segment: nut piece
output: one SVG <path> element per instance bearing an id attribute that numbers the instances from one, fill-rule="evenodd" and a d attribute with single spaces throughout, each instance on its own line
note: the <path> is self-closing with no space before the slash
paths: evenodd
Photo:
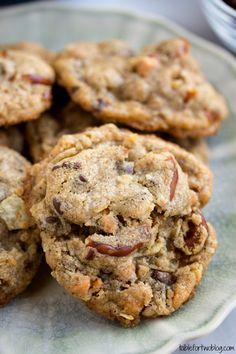
<path id="1" fill-rule="evenodd" d="M 127 256 L 132 253 L 132 252 L 141 248 L 143 244 L 144 243 L 139 243 L 135 245 L 131 246 L 120 246 L 114 247 L 110 245 L 90 240 L 87 246 L 89 246 L 97 249 L 98 253 L 104 254 L 115 257 L 123 257 Z"/>
<path id="2" fill-rule="evenodd" d="M 143 56 L 145 57 L 140 57 L 138 61 L 137 59 L 136 66 L 136 70 L 139 75 L 144 77 L 148 76 L 151 72 L 153 70 L 157 68 L 158 66 L 158 59 L 150 56 Z"/>

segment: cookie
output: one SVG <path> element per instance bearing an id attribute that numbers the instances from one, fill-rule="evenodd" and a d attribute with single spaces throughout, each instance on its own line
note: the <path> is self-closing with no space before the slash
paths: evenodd
<path id="1" fill-rule="evenodd" d="M 123 45 L 121 51 L 113 41 L 94 44 L 77 43 L 66 48 L 58 55 L 54 63 L 59 83 L 67 89 L 73 101 L 103 120 L 113 122 L 118 122 L 140 130 L 149 131 L 164 131 L 174 136 L 181 137 L 194 137 L 210 135 L 216 133 L 222 120 L 227 116 L 227 109 L 224 99 L 204 77 L 196 63 L 189 53 L 189 43 L 184 39 L 172 39 L 156 45 L 148 46 L 135 55 L 130 51 L 126 50 L 124 55 Z M 116 50 L 112 50 L 114 44 Z"/>
<path id="2" fill-rule="evenodd" d="M 0 306 L 6 305 L 9 301 L 24 291 L 31 282 L 38 268 L 41 258 L 41 252 L 40 248 L 39 235 L 36 229 L 23 230 L 25 229 L 10 231 L 8 230 L 5 223 L 0 218 Z"/>
<path id="3" fill-rule="evenodd" d="M 69 293 L 85 301 L 88 306 L 109 318 L 119 320 L 123 325 L 132 326 L 139 322 L 141 314 L 149 317 L 170 314 L 191 296 L 215 250 L 216 245 L 215 234 L 211 226 L 207 224 L 199 209 L 203 205 L 209 200 L 211 192 L 211 174 L 208 168 L 193 156 L 176 145 L 153 136 L 138 135 L 110 124 L 95 128 L 87 129 L 84 133 L 62 136 L 46 159 L 33 167 L 30 180 L 32 191 L 28 195 L 32 213 L 40 230 L 46 259 L 52 270 L 52 274 Z M 152 269 L 157 270 L 153 276 Z"/>
<path id="4" fill-rule="evenodd" d="M 44 60 L 50 64 L 52 64 L 55 58 L 55 53 L 48 49 L 35 42 L 24 41 L 22 42 L 11 43 L 1 44 L 0 46 L 0 50 L 6 50 L 10 49 L 17 50 L 25 51 L 40 57 Z"/>
<path id="5" fill-rule="evenodd" d="M 117 320 L 123 325 L 128 327 L 137 325 L 142 317 L 152 318 L 169 315 L 179 308 L 194 295 L 197 286 L 200 282 L 205 271 L 215 252 L 217 245 L 215 231 L 208 222 L 207 227 L 194 224 L 192 220 L 203 217 L 196 211 L 185 218 L 171 218 L 164 221 L 159 218 L 154 218 L 155 228 L 150 229 L 146 224 L 140 224 L 139 229 L 131 226 L 115 234 L 105 234 L 101 229 L 89 228 L 72 230 L 64 236 L 57 237 L 52 233 L 42 232 L 44 252 L 48 263 L 53 270 L 52 274 L 63 287 L 72 295 L 84 301 L 89 308 L 112 320 Z M 197 237 L 201 238 L 202 244 L 197 244 Z M 179 234 L 176 225 L 181 228 Z"/>
<path id="6" fill-rule="evenodd" d="M 48 112 L 44 113 L 38 120 L 27 123 L 26 128 L 26 137 L 30 152 L 34 162 L 38 162 L 47 156 L 47 155 L 57 142 L 60 137 L 65 134 L 69 134 L 78 133 L 86 129 L 86 128 L 95 126 L 99 124 L 95 117 L 80 108 L 71 102 L 67 106 L 62 109 L 56 111 Z"/>
<path id="7" fill-rule="evenodd" d="M 0 94 L 1 98 L 0 105 L 0 126 L 13 124 L 38 118 L 41 113 L 51 106 L 51 87 L 54 81 L 54 73 L 52 68 L 40 58 L 26 52 L 17 50 L 0 50 Z"/>
<path id="8" fill-rule="evenodd" d="M 36 272 L 41 259 L 40 243 L 39 238 L 39 233 L 34 224 L 34 222 L 27 208 L 23 198 L 24 185 L 30 165 L 20 154 L 4 146 L 0 146 L 0 305 L 4 305 L 21 292 L 28 286 Z"/>
<path id="9" fill-rule="evenodd" d="M 0 146 L 6 146 L 17 151 L 21 153 L 23 151 L 24 145 L 24 140 L 23 135 L 20 128 L 18 127 L 10 127 L 6 128 L 0 128 Z"/>

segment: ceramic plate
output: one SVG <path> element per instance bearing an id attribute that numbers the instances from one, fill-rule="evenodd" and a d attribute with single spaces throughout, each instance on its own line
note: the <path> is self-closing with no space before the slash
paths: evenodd
<path id="1" fill-rule="evenodd" d="M 223 50 L 189 33 L 164 19 L 143 17 L 136 14 L 112 10 L 102 10 L 79 8 L 74 5 L 49 3 L 22 6 L 0 11 L 0 42 L 8 42 L 22 40 L 36 40 L 53 49 L 62 48 L 66 43 L 78 40 L 102 40 L 112 38 L 126 39 L 134 48 L 175 36 L 184 36 L 190 39 L 194 55 L 198 58 L 207 77 L 227 98 L 230 109 L 230 117 L 225 123 L 219 135 L 209 139 L 211 151 L 210 164 L 214 172 L 214 191 L 212 200 L 205 210 L 206 217 L 215 225 L 219 239 L 219 247 L 213 261 L 194 298 L 170 317 L 143 321 L 140 326 L 132 329 L 125 329 L 92 313 L 83 305 L 66 294 L 49 275 L 49 270 L 45 265 L 28 291 L 0 311 L 0 354 L 69 354 L 73 353 L 86 354 L 123 354 L 166 353 L 175 349 L 179 343 L 207 333 L 216 328 L 236 304 L 236 182 L 236 123 L 235 119 L 236 109 L 236 64 L 233 58 Z"/>

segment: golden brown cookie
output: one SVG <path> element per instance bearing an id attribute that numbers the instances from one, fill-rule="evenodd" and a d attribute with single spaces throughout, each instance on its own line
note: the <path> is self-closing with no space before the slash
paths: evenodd
<path id="1" fill-rule="evenodd" d="M 1 98 L 0 105 L 0 126 L 16 124 L 20 122 L 26 121 L 38 118 L 41 113 L 50 107 L 51 103 L 51 87 L 54 81 L 54 71 L 47 63 L 40 58 L 26 52 L 18 50 L 0 50 L 0 94 Z"/>
<path id="2" fill-rule="evenodd" d="M 121 123 L 140 130 L 149 131 L 164 131 L 174 136 L 181 137 L 194 137 L 211 135 L 217 132 L 222 120 L 227 116 L 227 107 L 224 99 L 205 78 L 189 52 L 189 43 L 184 39 L 172 39 L 156 45 L 148 46 L 135 55 L 130 50 L 124 49 L 125 45 L 121 43 L 117 46 L 117 41 L 111 41 L 99 43 L 76 43 L 65 48 L 58 56 L 54 64 L 58 77 L 59 83 L 67 89 L 73 101 L 103 120 Z"/>
<path id="3" fill-rule="evenodd" d="M 16 152 L 6 147 L 0 146 L 0 305 L 4 305 L 21 292 L 26 289 L 37 271 L 41 258 L 39 235 L 38 231 L 34 226 L 34 222 L 27 208 L 23 198 L 24 185 L 30 165 L 23 157 Z"/>
<path id="4" fill-rule="evenodd" d="M 176 145 L 153 136 L 138 135 L 110 124 L 87 130 L 83 133 L 61 137 L 46 159 L 33 167 L 30 182 L 33 188 L 29 196 L 31 210 L 40 230 L 47 262 L 53 270 L 52 274 L 69 293 L 85 301 L 89 307 L 111 319 L 116 319 L 126 326 L 136 325 L 142 316 L 153 317 L 169 314 L 181 306 L 192 295 L 215 251 L 216 243 L 214 230 L 205 220 L 198 208 L 207 202 L 211 193 L 211 174 L 208 168 L 193 156 Z"/>

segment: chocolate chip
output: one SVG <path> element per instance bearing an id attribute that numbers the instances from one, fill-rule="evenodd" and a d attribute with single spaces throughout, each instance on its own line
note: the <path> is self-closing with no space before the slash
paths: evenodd
<path id="1" fill-rule="evenodd" d="M 85 176 L 80 174 L 79 176 L 79 180 L 82 182 L 88 182 L 88 181 Z"/>
<path id="2" fill-rule="evenodd" d="M 63 168 L 71 168 L 72 166 L 73 165 L 69 162 L 63 162 L 61 166 Z"/>
<path id="3" fill-rule="evenodd" d="M 124 173 L 129 174 L 133 174 L 134 172 L 133 163 L 131 162 L 118 160 L 115 162 L 116 168 L 119 174 Z"/>
<path id="4" fill-rule="evenodd" d="M 53 204 L 54 208 L 57 212 L 58 214 L 62 215 L 63 213 L 63 211 L 61 209 L 61 203 L 57 198 L 53 198 Z"/>
<path id="5" fill-rule="evenodd" d="M 93 112 L 96 113 L 97 113 L 101 111 L 106 107 L 109 106 L 107 105 L 109 104 L 102 99 L 100 97 L 97 101 L 97 103 L 93 109 Z"/>
<path id="6" fill-rule="evenodd" d="M 128 166 L 128 163 L 125 167 L 125 172 L 127 172 L 127 174 L 133 174 L 134 171 L 133 166 L 134 165 L 129 164 Z"/>
<path id="7" fill-rule="evenodd" d="M 62 167 L 61 165 L 55 165 L 54 167 L 53 165 L 52 171 L 54 171 Z"/>
<path id="8" fill-rule="evenodd" d="M 79 162 L 75 162 L 73 165 L 73 169 L 80 169 L 81 167 L 81 163 Z"/>
<path id="9" fill-rule="evenodd" d="M 169 286 L 173 284 L 176 280 L 176 277 L 171 273 L 163 271 L 155 270 L 155 268 L 152 272 L 152 275 L 151 275 L 153 279 L 158 280 L 162 283 L 163 283 Z"/>
<path id="10" fill-rule="evenodd" d="M 70 163 L 72 162 L 64 162 L 60 165 L 55 165 L 52 169 L 52 171 L 56 170 L 60 168 L 71 169 L 80 169 L 81 167 L 81 166 L 80 162 Z"/>
<path id="11" fill-rule="evenodd" d="M 64 162 L 60 165 L 56 165 L 52 168 L 52 172 L 53 171 L 60 168 L 71 168 L 71 163 L 69 162 Z"/>
<path id="12" fill-rule="evenodd" d="M 49 216 L 47 217 L 46 217 L 45 221 L 50 224 L 53 224 L 57 222 L 58 220 L 58 218 L 54 216 Z"/>

